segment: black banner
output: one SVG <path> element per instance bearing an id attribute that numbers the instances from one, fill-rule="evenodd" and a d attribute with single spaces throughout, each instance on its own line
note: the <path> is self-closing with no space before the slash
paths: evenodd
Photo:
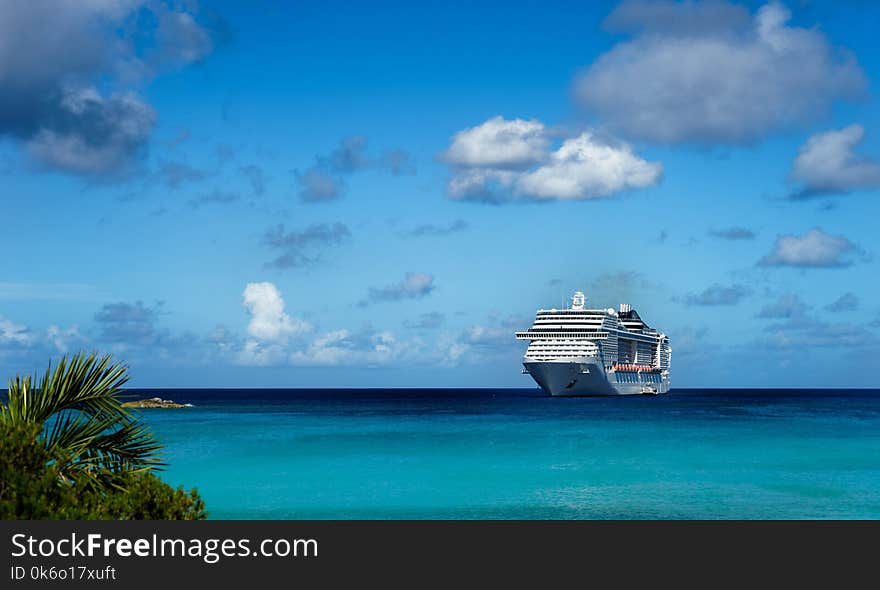
<path id="1" fill-rule="evenodd" d="M 541 588 L 573 580 L 581 587 L 604 580 L 619 585 L 685 581 L 791 582 L 798 579 L 837 585 L 872 573 L 879 527 L 876 522 L 751 522 L 443 521 L 323 521 L 87 522 L 5 521 L 0 524 L 2 539 L 2 588 L 51 587 L 180 587 L 187 584 L 247 585 L 321 585 L 379 583 L 414 586 L 440 582 L 467 586 L 475 574 L 500 582 L 529 583 Z"/>

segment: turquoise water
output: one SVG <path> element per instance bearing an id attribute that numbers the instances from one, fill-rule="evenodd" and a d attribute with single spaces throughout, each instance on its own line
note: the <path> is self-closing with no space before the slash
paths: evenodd
<path id="1" fill-rule="evenodd" d="M 533 390 L 319 390 L 165 390 L 146 393 L 197 405 L 187 410 L 143 410 L 144 415 L 166 447 L 166 481 L 200 489 L 212 518 L 255 519 L 444 518 L 503 519 L 636 518 L 717 519 L 880 518 L 880 391 L 793 391 L 749 390 L 677 391 L 658 397 L 550 399 Z"/>

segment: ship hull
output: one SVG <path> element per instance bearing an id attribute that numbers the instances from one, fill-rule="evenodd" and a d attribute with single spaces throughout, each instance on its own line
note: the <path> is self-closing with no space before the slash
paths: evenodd
<path id="1" fill-rule="evenodd" d="M 602 362 L 597 357 L 582 357 L 542 361 L 524 360 L 523 366 L 545 393 L 557 397 L 605 396 L 660 394 L 668 393 L 669 388 L 668 374 L 627 371 L 613 371 L 606 373 Z"/>

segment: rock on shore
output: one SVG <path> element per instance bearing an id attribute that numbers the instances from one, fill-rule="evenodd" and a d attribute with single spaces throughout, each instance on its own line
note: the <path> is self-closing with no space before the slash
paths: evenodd
<path id="1" fill-rule="evenodd" d="M 128 408 L 181 408 L 192 407 L 192 404 L 180 404 L 171 400 L 167 400 L 156 397 L 148 399 L 124 402 L 121 406 Z"/>

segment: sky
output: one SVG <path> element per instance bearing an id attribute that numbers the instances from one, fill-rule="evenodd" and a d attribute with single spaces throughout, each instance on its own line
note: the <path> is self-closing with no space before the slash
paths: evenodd
<path id="1" fill-rule="evenodd" d="M 533 387 L 519 365 L 526 346 L 512 334 L 529 326 L 537 309 L 566 306 L 576 289 L 596 308 L 630 303 L 650 325 L 670 335 L 673 387 L 877 387 L 872 368 L 880 349 L 878 193 L 880 189 L 880 120 L 875 81 L 880 79 L 880 50 L 874 42 L 880 7 L 873 2 L 757 2 L 634 0 L 619 2 L 210 2 L 151 0 L 1 0 L 0 27 L 0 378 L 32 373 L 64 354 L 82 350 L 109 353 L 129 366 L 134 387 Z"/>

